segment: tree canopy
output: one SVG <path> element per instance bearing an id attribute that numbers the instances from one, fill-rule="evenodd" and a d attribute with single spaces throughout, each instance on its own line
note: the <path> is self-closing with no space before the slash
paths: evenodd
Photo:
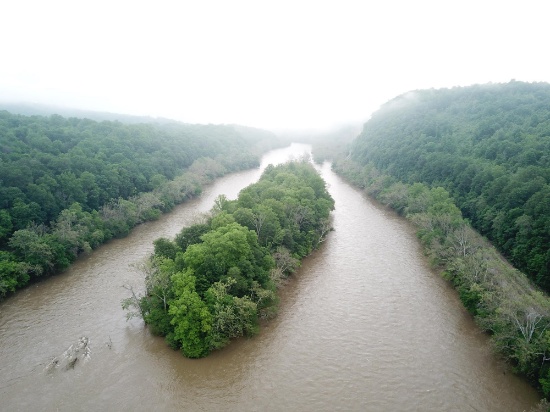
<path id="1" fill-rule="evenodd" d="M 273 314 L 276 304 L 276 288 L 280 281 L 298 267 L 300 259 L 308 254 L 323 241 L 330 228 L 329 215 L 334 206 L 334 201 L 328 193 L 323 180 L 309 163 L 301 161 L 278 166 L 269 165 L 258 182 L 243 189 L 236 200 L 231 201 L 222 196 L 218 198 L 207 220 L 182 230 L 175 240 L 159 239 L 154 242 L 155 250 L 146 267 L 146 294 L 136 303 L 134 297 L 125 300 L 123 306 L 129 308 L 133 302 L 138 305 L 145 321 L 154 333 L 165 336 L 169 344 L 182 350 L 186 357 L 201 357 L 224 346 L 233 338 L 252 335 L 258 331 L 258 319 Z"/>
<path id="2" fill-rule="evenodd" d="M 202 184 L 225 173 L 258 165 L 260 152 L 277 143 L 277 138 L 268 132 L 241 126 L 225 125 L 195 125 L 172 122 L 142 124 L 125 124 L 115 121 L 97 121 L 53 115 L 48 117 L 15 115 L 0 110 L 0 252 L 0 298 L 25 284 L 31 279 L 42 275 L 55 273 L 70 264 L 79 253 L 88 251 L 110 238 L 126 235 L 135 224 L 155 218 L 175 205 L 200 192 Z"/>
<path id="3" fill-rule="evenodd" d="M 513 264 L 546 290 L 550 290 L 550 173 L 550 85 L 543 83 L 525 83 L 512 81 L 506 84 L 492 84 L 450 89 L 414 91 L 398 97 L 385 104 L 365 125 L 363 131 L 353 144 L 351 157 L 363 165 L 372 164 L 381 172 L 407 183 L 422 182 L 434 186 L 442 186 L 449 192 L 465 216 L 477 230 L 488 237 Z"/>

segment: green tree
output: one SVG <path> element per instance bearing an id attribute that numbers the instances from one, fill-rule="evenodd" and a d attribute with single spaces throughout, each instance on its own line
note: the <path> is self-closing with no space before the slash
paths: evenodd
<path id="1" fill-rule="evenodd" d="M 14 256 L 8 252 L 0 251 L 0 298 L 1 298 L 21 287 L 27 284 L 30 278 L 28 264 L 16 260 Z"/>
<path id="2" fill-rule="evenodd" d="M 250 287 L 253 280 L 257 280 L 262 284 L 266 283 L 272 263 L 269 259 L 269 252 L 258 245 L 257 237 L 254 232 L 234 222 L 202 235 L 202 243 L 190 245 L 185 252 L 183 257 L 187 267 L 192 270 L 197 279 L 197 289 L 202 295 L 212 283 L 226 279 L 229 275 L 237 280 L 232 287 L 232 292 L 238 296 L 243 296 Z"/>
<path id="3" fill-rule="evenodd" d="M 0 246 L 5 243 L 8 237 L 8 235 L 12 233 L 13 224 L 12 223 L 11 217 L 8 211 L 6 210 L 0 210 Z"/>
<path id="4" fill-rule="evenodd" d="M 169 313 L 172 317 L 171 323 L 174 327 L 173 335 L 167 337 L 179 344 L 184 355 L 191 358 L 197 358 L 202 357 L 208 354 L 210 350 L 209 336 L 212 329 L 212 316 L 209 311 L 207 305 L 203 301 L 195 289 L 195 278 L 192 274 L 192 269 L 174 274 L 172 278 L 173 284 L 173 291 L 176 298 L 170 302 L 170 306 Z"/>
<path id="5" fill-rule="evenodd" d="M 52 270 L 54 266 L 54 253 L 51 244 L 42 227 L 30 227 L 32 228 L 19 230 L 15 232 L 10 239 L 9 244 L 17 256 L 30 265 L 34 274 L 39 275 Z"/>

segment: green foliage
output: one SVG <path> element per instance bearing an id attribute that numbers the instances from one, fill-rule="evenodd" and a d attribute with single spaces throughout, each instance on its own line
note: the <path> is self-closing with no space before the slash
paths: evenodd
<path id="1" fill-rule="evenodd" d="M 370 164 L 393 180 L 411 184 L 419 182 L 444 188 L 474 227 L 490 239 L 509 260 L 545 290 L 550 291 L 550 192 L 550 85 L 541 83 L 531 84 L 513 81 L 507 84 L 495 84 L 449 89 L 414 91 L 398 97 L 385 104 L 365 125 L 363 131 L 353 144 L 351 152 L 352 159 L 364 166 Z"/>
<path id="2" fill-rule="evenodd" d="M 32 278 L 56 273 L 66 267 L 80 254 L 91 250 L 110 238 L 126 236 L 136 224 L 155 219 L 176 205 L 200 193 L 202 185 L 226 172 L 257 166 L 259 152 L 268 148 L 263 140 L 269 138 L 274 145 L 279 141 L 268 132 L 238 126 L 192 125 L 177 123 L 151 124 L 126 124 L 108 121 L 98 122 L 86 119 L 13 115 L 5 111 L 0 111 L 0 235 L 0 251 L 10 252 Z M 24 286 L 29 279 L 15 275 L 12 269 L 6 269 L 2 276 L 8 290 Z"/>
<path id="3" fill-rule="evenodd" d="M 164 238 L 160 238 L 153 241 L 154 247 L 154 254 L 158 257 L 162 257 L 174 260 L 176 258 L 177 252 L 182 250 L 176 244 L 168 239 Z"/>
<path id="4" fill-rule="evenodd" d="M 224 347 L 228 343 L 230 339 L 243 336 L 251 336 L 257 333 L 258 327 L 257 323 L 258 305 L 247 296 L 241 297 L 232 296 L 229 291 L 236 282 L 234 278 L 229 277 L 226 281 L 215 282 L 206 292 L 205 297 L 213 317 L 213 325 L 210 337 L 210 344 L 212 349 L 218 349 Z"/>
<path id="5" fill-rule="evenodd" d="M 469 222 L 464 219 L 447 191 L 440 187 L 431 188 L 423 183 L 406 184 L 402 182 L 394 182 L 394 178 L 382 176 L 373 166 L 364 166 L 349 160 L 340 160 L 334 165 L 336 170 L 354 182 L 363 185 L 368 193 L 374 193 L 378 200 L 404 214 L 413 223 L 431 261 L 456 288 L 462 302 L 482 328 L 490 334 L 493 345 L 497 352 L 512 364 L 516 372 L 524 376 L 542 391 L 545 396 L 550 396 L 550 334 L 547 330 L 550 326 L 550 299 L 530 283 L 526 276 L 507 264 L 492 246 L 469 226 Z"/>
<path id="6" fill-rule="evenodd" d="M 311 165 L 303 162 L 292 162 L 278 167 L 269 166 L 258 182 L 243 189 L 237 200 L 231 201 L 222 196 L 217 199 L 207 221 L 182 229 L 174 241 L 159 239 L 155 241 L 155 253 L 146 269 L 146 295 L 142 300 L 145 321 L 154 333 L 164 335 L 170 345 L 181 348 L 186 357 L 205 357 L 210 351 L 224 347 L 232 338 L 257 334 L 259 319 L 274 315 L 277 302 L 276 287 L 281 279 L 294 271 L 299 265 L 299 258 L 304 256 L 321 243 L 329 229 L 329 215 L 334 205 L 323 181 Z"/>
<path id="7" fill-rule="evenodd" d="M 193 358 L 197 358 L 205 356 L 209 351 L 208 339 L 212 326 L 212 316 L 204 302 L 195 290 L 195 278 L 192 274 L 193 270 L 189 270 L 174 274 L 172 278 L 173 286 L 173 291 L 176 298 L 170 302 L 169 314 L 172 316 L 171 323 L 174 327 L 173 339 L 180 344 L 183 354 L 188 357 Z"/>
<path id="8" fill-rule="evenodd" d="M 208 232 L 210 228 L 208 224 L 204 223 L 205 224 L 195 224 L 187 228 L 183 228 L 179 234 L 175 237 L 175 242 L 181 250 L 186 250 L 188 246 L 198 243 L 202 242 L 201 236 Z"/>
<path id="9" fill-rule="evenodd" d="M 258 281 L 264 287 L 267 283 L 270 268 L 269 251 L 259 247 L 256 234 L 235 222 L 223 226 L 215 227 L 209 232 L 202 236 L 203 242 L 189 246 L 183 256 L 186 267 L 193 270 L 197 279 L 197 289 L 202 295 L 212 283 L 230 277 L 235 280 L 232 291 L 236 296 L 243 296 L 251 287 L 251 281 Z"/>
<path id="10" fill-rule="evenodd" d="M 0 251 L 0 298 L 4 297 L 7 294 L 13 292 L 22 285 L 26 285 L 29 280 L 29 266 L 23 262 L 17 261 L 14 255 L 8 252 Z"/>

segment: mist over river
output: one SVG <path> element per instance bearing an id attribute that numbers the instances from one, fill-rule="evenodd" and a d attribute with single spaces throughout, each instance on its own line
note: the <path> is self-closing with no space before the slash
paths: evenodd
<path id="1" fill-rule="evenodd" d="M 120 303 L 130 293 L 121 286 L 127 283 L 142 291 L 143 276 L 131 267 L 153 251 L 152 241 L 160 237 L 172 238 L 185 226 L 191 224 L 198 214 L 209 210 L 220 193 L 234 200 L 242 188 L 256 181 L 268 163 L 279 163 L 311 151 L 308 145 L 294 144 L 265 154 L 260 168 L 229 175 L 206 187 L 201 197 L 181 205 L 159 219 L 136 227 L 128 237 L 107 243 L 88 256 L 79 259 L 67 272 L 26 288 L 0 304 L 0 411 L 420 411 L 524 411 L 536 404 L 539 398 L 535 391 L 512 373 L 492 355 L 485 335 L 480 332 L 448 283 L 430 270 L 411 228 L 398 216 L 373 203 L 333 173 L 328 162 L 319 168 L 336 203 L 332 232 L 321 248 L 304 260 L 301 268 L 281 291 L 279 315 L 262 327 L 260 334 L 252 339 L 241 339 L 204 359 L 190 360 L 168 347 L 162 338 L 153 337 L 138 318 L 127 322 Z M 89 352 L 72 365 L 50 364 L 53 358 L 63 359 L 64 352 L 86 335 Z"/>

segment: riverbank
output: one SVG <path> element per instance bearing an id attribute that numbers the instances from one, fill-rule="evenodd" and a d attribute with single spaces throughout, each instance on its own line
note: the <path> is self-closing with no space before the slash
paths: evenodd
<path id="1" fill-rule="evenodd" d="M 97 122 L 87 119 L 14 115 L 4 111 L 0 115 L 1 136 L 0 178 L 0 299 L 32 282 L 65 271 L 78 256 L 88 253 L 111 239 L 124 237 L 138 224 L 156 219 L 179 203 L 197 195 L 203 185 L 224 174 L 258 166 L 260 155 L 271 148 L 284 144 L 270 132 L 235 125 L 193 125 L 178 123 L 125 124 L 118 122 Z"/>
<path id="2" fill-rule="evenodd" d="M 137 225 L 158 219 L 161 215 L 170 211 L 177 205 L 201 195 L 204 186 L 210 184 L 213 180 L 226 174 L 259 166 L 259 157 L 244 156 L 243 159 L 227 159 L 223 162 L 208 158 L 200 158 L 193 162 L 189 168 L 170 181 L 164 180 L 152 191 L 140 193 L 125 199 L 119 197 L 90 212 L 85 211 L 80 203 L 74 202 L 68 209 L 64 209 L 50 228 L 36 224 L 15 232 L 8 243 L 12 252 L 0 251 L 0 301 L 17 290 L 51 276 L 57 275 L 68 268 L 79 256 L 88 254 L 111 239 L 126 237 Z"/>
<path id="3" fill-rule="evenodd" d="M 549 360 L 550 350 L 550 299 L 530 282 L 526 276 L 509 265 L 487 241 L 474 231 L 464 219 L 447 192 L 441 188 L 431 188 L 422 184 L 406 185 L 380 173 L 371 166 L 363 167 L 349 160 L 339 160 L 334 165 L 334 170 L 383 204 L 392 208 L 414 225 L 425 252 L 434 268 L 441 272 L 455 287 L 463 303 L 482 330 L 490 334 L 492 344 L 497 354 L 502 357 L 513 366 L 515 372 L 523 376 L 545 396 L 550 396 Z"/>

